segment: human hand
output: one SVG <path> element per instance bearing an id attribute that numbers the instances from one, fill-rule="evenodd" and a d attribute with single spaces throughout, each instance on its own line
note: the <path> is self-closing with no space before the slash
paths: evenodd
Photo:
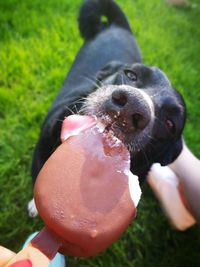
<path id="1" fill-rule="evenodd" d="M 45 267 L 49 266 L 50 261 L 42 252 L 35 248 L 30 245 L 29 245 L 23 249 L 18 253 L 16 254 L 10 250 L 9 250 L 4 247 L 0 246 L 0 267 Z"/>
<path id="2" fill-rule="evenodd" d="M 5 265 L 6 263 L 14 257 L 15 253 L 10 250 L 9 250 L 2 246 L 0 246 L 0 267 L 6 266 Z"/>

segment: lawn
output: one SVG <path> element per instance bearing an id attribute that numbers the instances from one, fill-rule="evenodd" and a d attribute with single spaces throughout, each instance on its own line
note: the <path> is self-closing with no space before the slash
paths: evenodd
<path id="1" fill-rule="evenodd" d="M 44 116 L 61 85 L 72 62 L 83 41 L 80 37 L 77 26 L 77 15 L 81 1 L 59 0 L 0 0 L 0 244 L 17 251 L 28 234 L 43 227 L 39 218 L 33 219 L 28 218 L 26 206 L 32 195 L 32 188 L 30 172 L 32 154 Z M 187 104 L 188 118 L 184 134 L 187 143 L 194 153 L 200 157 L 200 110 L 199 106 L 200 96 L 200 5 L 199 0 L 191 0 L 189 6 L 178 8 L 165 4 L 164 0 L 119 0 L 117 1 L 126 13 L 140 45 L 145 63 L 158 66 L 166 72 L 173 84 L 183 95 Z M 131 266 L 136 267 L 200 267 L 200 229 L 196 226 L 184 232 L 178 232 L 172 229 L 162 212 L 160 207 L 148 187 L 144 185 L 142 201 L 139 206 L 137 218 L 120 240 L 105 252 L 90 259 L 68 257 L 68 266 L 92 267 L 96 266 L 113 267 Z"/>

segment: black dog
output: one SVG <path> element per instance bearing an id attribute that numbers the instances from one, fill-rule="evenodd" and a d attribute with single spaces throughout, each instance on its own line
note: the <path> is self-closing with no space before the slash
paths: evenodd
<path id="1" fill-rule="evenodd" d="M 85 43 L 79 52 L 69 72 L 62 88 L 55 100 L 43 124 L 40 137 L 36 147 L 33 159 L 32 172 L 33 182 L 35 180 L 44 163 L 60 143 L 60 139 L 61 121 L 70 114 L 70 110 L 75 113 L 79 112 L 86 114 L 94 115 L 106 125 L 107 130 L 111 131 L 126 144 L 131 154 L 131 171 L 135 174 L 139 176 L 140 182 L 144 180 L 152 164 L 156 162 L 166 165 L 174 161 L 180 153 L 182 149 L 182 140 L 181 136 L 185 121 L 185 104 L 180 94 L 174 89 L 166 76 L 162 71 L 155 67 L 144 66 L 141 62 L 141 57 L 140 52 L 127 20 L 125 16 L 117 4 L 111 0 L 86 0 L 81 8 L 79 18 L 79 26 L 81 34 L 85 38 Z M 101 22 L 101 15 L 107 16 L 107 22 Z"/>

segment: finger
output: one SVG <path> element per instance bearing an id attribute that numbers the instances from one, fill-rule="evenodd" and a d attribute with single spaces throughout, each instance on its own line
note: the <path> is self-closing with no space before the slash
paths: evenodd
<path id="1" fill-rule="evenodd" d="M 3 267 L 14 255 L 15 257 L 15 253 L 10 250 L 9 250 L 4 247 L 0 246 L 0 267 Z"/>

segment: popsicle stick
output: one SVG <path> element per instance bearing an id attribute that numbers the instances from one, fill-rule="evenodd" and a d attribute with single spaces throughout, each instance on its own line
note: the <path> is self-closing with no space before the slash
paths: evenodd
<path id="1" fill-rule="evenodd" d="M 52 260 L 58 251 L 61 246 L 62 246 L 62 242 L 60 240 L 57 235 L 56 235 L 51 231 L 46 228 L 48 227 L 44 227 L 31 241 L 31 245 L 39 250 L 51 260 Z"/>

